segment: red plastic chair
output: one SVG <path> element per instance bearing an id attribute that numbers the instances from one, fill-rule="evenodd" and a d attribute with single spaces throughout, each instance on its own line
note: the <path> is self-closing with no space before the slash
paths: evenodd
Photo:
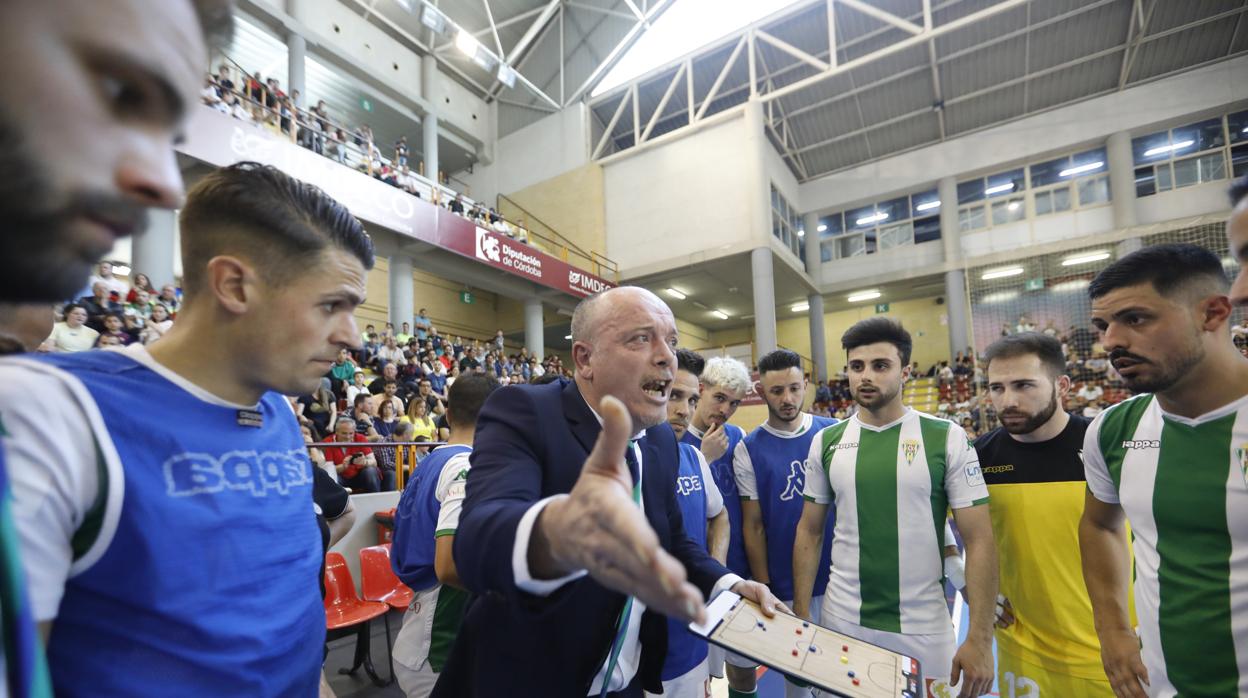
<path id="1" fill-rule="evenodd" d="M 414 592 L 400 581 L 393 571 L 390 559 L 390 543 L 360 549 L 361 583 L 364 600 L 386 603 L 393 609 L 403 611 L 410 605 L 414 597 Z"/>
<path id="2" fill-rule="evenodd" d="M 377 673 L 371 659 L 371 620 L 381 616 L 386 620 L 387 657 L 391 658 L 392 652 L 388 620 L 389 604 L 362 600 L 357 595 L 355 585 L 344 557 L 339 552 L 329 552 L 326 556 L 324 579 L 325 583 L 325 596 L 323 601 L 327 619 L 327 630 L 332 631 L 354 627 L 358 628 L 353 664 L 349 669 L 343 668 L 338 671 L 342 674 L 353 674 L 362 666 L 377 686 L 385 686 L 394 681 L 393 670 L 389 680 L 383 680 Z"/>

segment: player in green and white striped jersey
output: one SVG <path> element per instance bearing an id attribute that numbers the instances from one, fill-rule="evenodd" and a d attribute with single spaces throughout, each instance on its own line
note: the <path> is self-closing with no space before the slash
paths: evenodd
<path id="1" fill-rule="evenodd" d="M 1092 322 L 1102 333 L 1102 342 L 1125 385 L 1140 394 L 1101 413 L 1087 430 L 1083 453 L 1089 490 L 1080 529 L 1084 576 L 1091 599 L 1106 673 L 1118 697 L 1248 696 L 1248 363 L 1232 345 L 1229 328 L 1232 309 L 1221 261 L 1215 253 L 1193 245 L 1158 245 L 1133 252 L 1107 267 L 1091 282 Z M 1127 618 L 1127 584 L 1131 574 L 1123 532 L 1124 513 L 1131 525 L 1135 558 L 1135 598 L 1139 624 L 1138 639 Z"/>
<path id="2" fill-rule="evenodd" d="M 841 338 L 847 351 L 850 388 L 860 410 L 851 418 L 816 434 L 806 463 L 805 504 L 794 544 L 794 613 L 808 614 L 825 517 L 835 503 L 831 574 L 824 597 L 821 623 L 835 630 L 919 659 L 930 693 L 933 683 L 961 684 L 960 698 L 979 696 L 990 690 L 994 675 L 991 648 L 998 570 L 988 505 L 988 495 L 975 452 L 962 429 L 950 421 L 918 413 L 902 404 L 901 387 L 908 375 L 912 340 L 900 323 L 879 316 L 855 324 Z M 966 582 L 971 618 L 967 641 L 958 649 L 945 597 L 942 552 L 947 509 L 952 508 L 967 549 Z"/>

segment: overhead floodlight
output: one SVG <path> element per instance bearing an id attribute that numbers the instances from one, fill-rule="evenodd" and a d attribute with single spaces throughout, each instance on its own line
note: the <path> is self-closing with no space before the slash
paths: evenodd
<path id="1" fill-rule="evenodd" d="M 825 224 L 819 224 L 817 227 L 817 232 L 824 232 L 826 231 L 828 226 Z"/>
<path id="2" fill-rule="evenodd" d="M 1074 266 L 1099 261 L 1104 260 L 1110 257 L 1110 253 L 1105 251 L 1086 254 L 1072 257 L 1066 259 L 1061 262 L 1061 266 Z"/>
<path id="3" fill-rule="evenodd" d="M 516 71 L 506 64 L 507 63 L 500 63 L 497 74 L 498 80 L 509 88 L 514 88 L 516 80 Z"/>
<path id="4" fill-rule="evenodd" d="M 573 335 L 569 334 L 565 336 L 565 340 L 571 340 L 573 339 Z"/>
<path id="5" fill-rule="evenodd" d="M 1182 141 L 1169 145 L 1155 147 L 1145 151 L 1144 156 L 1150 157 L 1187 148 L 1194 144 L 1194 140 L 1188 140 Z"/>
<path id="6" fill-rule="evenodd" d="M 982 280 L 990 280 L 1015 276 L 1020 275 L 1024 273 L 1024 267 L 1012 267 L 1010 268 L 1000 269 L 984 273 L 981 277 Z"/>
<path id="7" fill-rule="evenodd" d="M 450 26 L 447 17 L 431 5 L 425 4 L 420 14 L 420 19 L 422 24 L 434 32 L 439 35 L 446 35 Z"/>
<path id="8" fill-rule="evenodd" d="M 871 290 L 854 293 L 848 296 L 847 299 L 848 302 L 857 302 L 879 298 L 882 294 L 877 290 Z"/>
<path id="9" fill-rule="evenodd" d="M 664 290 L 669 296 L 678 300 L 684 300 L 688 297 L 686 294 L 674 288 L 670 287 Z"/>
<path id="10" fill-rule="evenodd" d="M 481 46 L 480 42 L 469 32 L 461 27 L 455 37 L 454 43 L 457 49 L 466 56 L 470 58 L 475 58 Z"/>
<path id="11" fill-rule="evenodd" d="M 889 214 L 885 212 L 880 212 L 875 214 L 856 219 L 856 225 L 864 225 L 871 224 L 885 220 L 889 217 Z"/>
<path id="12" fill-rule="evenodd" d="M 1059 177 L 1069 177 L 1101 169 L 1104 165 L 1103 161 L 1095 162 L 1066 169 L 1059 172 Z"/>
<path id="13" fill-rule="evenodd" d="M 800 238 L 804 238 L 805 233 L 804 229 L 798 229 L 796 235 Z"/>
<path id="14" fill-rule="evenodd" d="M 716 309 L 712 311 L 712 314 L 721 319 L 726 320 L 730 318 L 729 314 L 721 310 Z"/>
<path id="15" fill-rule="evenodd" d="M 984 193 L 988 196 L 1011 191 L 1015 188 L 1014 182 L 1008 182 L 1003 184 L 987 188 Z"/>
<path id="16" fill-rule="evenodd" d="M 809 304 L 810 303 L 806 302 L 796 304 L 791 307 L 792 312 L 798 313 L 805 312 L 809 310 Z"/>
<path id="17" fill-rule="evenodd" d="M 941 202 L 938 200 L 934 201 L 927 202 L 917 205 L 915 210 L 920 212 L 935 209 L 941 207 Z"/>

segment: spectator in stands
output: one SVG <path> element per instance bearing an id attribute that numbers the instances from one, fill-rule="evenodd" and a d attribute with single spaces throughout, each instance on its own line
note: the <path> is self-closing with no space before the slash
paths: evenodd
<path id="1" fill-rule="evenodd" d="M 322 380 L 321 384 L 310 394 L 298 398 L 297 403 L 302 407 L 297 412 L 314 425 L 320 435 L 328 434 L 332 430 L 337 414 L 337 400 L 326 381 Z"/>
<path id="2" fill-rule="evenodd" d="M 397 395 L 400 384 L 397 380 L 392 380 L 384 383 L 383 390 L 381 394 L 370 396 L 370 414 L 377 415 L 381 415 L 381 406 L 388 403 L 392 406 L 395 414 L 400 415 L 404 413 L 404 401 L 400 399 Z"/>
<path id="3" fill-rule="evenodd" d="M 92 288 L 93 295 L 79 299 L 79 304 L 87 311 L 88 317 L 87 324 L 98 332 L 103 329 L 103 317 L 108 314 L 122 311 L 122 306 L 118 301 L 114 300 L 106 282 L 101 280 L 93 283 Z"/>
<path id="4" fill-rule="evenodd" d="M 51 334 L 48 339 L 48 350 L 54 352 L 77 352 L 91 349 L 100 333 L 86 325 L 88 317 L 86 309 L 82 305 L 70 303 L 64 307 L 64 321 L 55 323 Z"/>
<path id="5" fill-rule="evenodd" d="M 243 103 L 240 97 L 234 96 L 230 104 L 230 114 L 236 119 L 253 124 L 254 120 L 250 112 Z"/>
<path id="6" fill-rule="evenodd" d="M 399 386 L 397 396 L 406 403 L 410 400 L 410 396 L 415 390 L 411 384 L 406 383 L 399 378 L 397 366 L 391 364 L 383 368 L 381 376 L 369 383 L 368 390 L 370 394 L 375 395 L 383 393 L 386 383 L 390 381 L 399 381 Z"/>
<path id="7" fill-rule="evenodd" d="M 336 469 L 332 463 L 327 462 L 323 452 L 319 447 L 309 447 L 307 450 L 309 457 L 314 466 L 322 470 L 331 476 L 336 483 L 337 475 Z M 317 443 L 318 436 L 313 433 L 313 428 L 309 425 L 305 424 L 301 424 L 301 433 L 304 439 L 305 444 Z"/>
<path id="8" fill-rule="evenodd" d="M 164 304 L 171 316 L 175 318 L 181 305 L 180 299 L 176 287 L 172 284 L 167 284 L 162 287 L 159 297 L 154 301 Z"/>
<path id="9" fill-rule="evenodd" d="M 226 64 L 223 63 L 219 65 L 216 83 L 226 92 L 235 90 L 235 84 L 231 78 L 231 68 Z"/>
<path id="10" fill-rule="evenodd" d="M 942 361 L 937 375 L 939 387 L 948 386 L 953 384 L 954 378 L 954 373 L 948 361 Z"/>
<path id="11" fill-rule="evenodd" d="M 406 136 L 400 136 L 395 145 L 395 163 L 401 168 L 406 168 L 408 163 L 408 146 Z"/>
<path id="12" fill-rule="evenodd" d="M 334 446 L 325 448 L 325 459 L 334 464 L 341 482 L 355 493 L 379 492 L 381 485 L 381 478 L 376 459 L 372 449 L 365 444 L 355 446 Z M 370 440 L 357 432 L 357 425 L 351 417 L 344 416 L 338 418 L 335 424 L 335 433 L 327 440 L 337 443 L 367 444 Z"/>
<path id="13" fill-rule="evenodd" d="M 1087 404 L 1082 410 L 1082 416 L 1089 419 L 1093 419 L 1104 410 L 1099 397 L 1095 397 L 1087 400 Z"/>
<path id="14" fill-rule="evenodd" d="M 102 323 L 103 327 L 103 331 L 97 338 L 97 344 L 100 346 L 109 346 L 115 344 L 124 346 L 132 341 L 132 337 L 123 330 L 124 322 L 120 314 L 116 313 L 109 313 L 104 316 Z"/>
<path id="15" fill-rule="evenodd" d="M 432 325 L 430 318 L 427 315 L 425 308 L 421 308 L 414 319 L 415 332 L 418 339 L 427 339 Z"/>
<path id="16" fill-rule="evenodd" d="M 109 292 L 118 294 L 118 299 L 125 298 L 129 290 L 128 284 L 115 276 L 113 272 L 113 267 L 110 262 L 104 261 L 97 266 L 97 273 L 90 278 L 90 284 L 93 288 L 96 283 L 104 283 Z"/>
<path id="17" fill-rule="evenodd" d="M 481 362 L 477 360 L 475 347 L 469 346 L 464 349 L 464 356 L 459 362 L 458 366 L 461 373 L 480 370 L 482 366 Z"/>
<path id="18" fill-rule="evenodd" d="M 437 441 L 437 428 L 433 420 L 429 416 L 428 403 L 422 399 L 415 399 L 408 405 L 407 414 L 402 418 L 413 426 L 413 433 L 415 437 L 425 436 L 430 441 Z"/>
<path id="19" fill-rule="evenodd" d="M 380 440 L 380 436 L 376 430 L 373 423 L 374 419 L 373 404 L 371 396 L 357 395 L 352 405 L 351 416 L 355 423 L 357 433 L 365 437 L 370 441 Z"/>
<path id="20" fill-rule="evenodd" d="M 146 345 L 155 341 L 164 335 L 174 323 L 167 308 L 163 303 L 158 302 L 152 306 L 151 315 L 145 322 L 139 338 L 142 343 Z"/>
<path id="21" fill-rule="evenodd" d="M 410 330 L 410 326 L 408 322 L 401 322 L 401 331 L 396 334 L 395 338 L 398 344 L 405 346 L 409 343 L 412 338 L 412 335 Z"/>
<path id="22" fill-rule="evenodd" d="M 347 404 L 353 404 L 357 395 L 370 395 L 367 387 L 365 383 L 365 373 L 363 369 L 357 368 L 353 375 L 353 382 L 346 387 L 346 398 Z"/>
<path id="23" fill-rule="evenodd" d="M 427 409 L 426 412 L 431 415 L 441 415 L 445 409 L 445 397 L 434 393 L 432 380 L 428 377 L 421 379 L 418 388 L 418 393 L 412 399 L 413 401 L 422 400 L 426 402 Z"/>
<path id="24" fill-rule="evenodd" d="M 123 311 L 128 314 L 132 314 L 145 320 L 150 317 L 152 308 L 151 301 L 152 296 L 148 291 L 136 288 L 131 290 L 128 296 L 128 300 L 123 307 Z"/>
<path id="25" fill-rule="evenodd" d="M 134 282 L 130 289 L 125 297 L 125 303 L 132 304 L 138 302 L 146 303 L 158 295 L 158 292 L 154 289 L 148 276 L 143 273 L 136 273 L 134 277 Z M 140 293 L 147 294 L 140 301 Z"/>
<path id="26" fill-rule="evenodd" d="M 1076 396 L 1080 399 L 1090 404 L 1094 401 L 1098 401 L 1102 398 L 1104 393 L 1103 389 L 1098 383 L 1091 381 L 1087 381 L 1076 392 Z"/>
<path id="27" fill-rule="evenodd" d="M 448 209 L 452 212 L 462 216 L 465 214 L 465 209 L 463 200 L 463 196 L 461 193 L 457 193 L 455 197 L 448 205 Z"/>
<path id="28" fill-rule="evenodd" d="M 349 350 L 343 346 L 338 352 L 335 363 L 331 366 L 330 371 L 331 377 L 340 383 L 342 387 L 338 392 L 345 395 L 345 386 L 354 380 L 358 367 L 352 359 Z"/>
<path id="29" fill-rule="evenodd" d="M 494 338 L 493 343 L 496 349 L 500 352 L 504 351 L 505 340 L 503 330 L 498 329 Z"/>
<path id="30" fill-rule="evenodd" d="M 386 337 L 384 346 L 377 353 L 378 364 L 385 368 L 388 364 L 393 364 L 397 367 L 406 366 L 407 360 L 403 349 L 399 347 L 396 337 L 393 334 Z"/>

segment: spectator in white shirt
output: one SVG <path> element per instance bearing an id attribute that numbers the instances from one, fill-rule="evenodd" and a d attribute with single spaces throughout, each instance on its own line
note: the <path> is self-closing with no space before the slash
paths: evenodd
<path id="1" fill-rule="evenodd" d="M 89 286 L 93 288 L 95 283 L 103 283 L 110 292 L 116 292 L 120 299 L 125 299 L 130 289 L 127 283 L 114 276 L 111 262 L 104 261 L 99 263 L 97 267 L 98 273 L 90 278 Z"/>
<path id="2" fill-rule="evenodd" d="M 1089 382 L 1085 384 L 1077 391 L 1076 396 L 1083 400 L 1087 401 L 1091 405 L 1094 401 L 1098 401 L 1103 395 L 1103 390 L 1099 385 Z"/>
<path id="3" fill-rule="evenodd" d="M 92 349 L 99 335 L 97 331 L 86 326 L 87 312 L 80 304 L 70 304 L 65 307 L 65 320 L 54 325 L 52 333 L 47 341 L 50 351 L 57 352 L 77 352 Z"/>
<path id="4" fill-rule="evenodd" d="M 383 364 L 388 363 L 393 363 L 400 367 L 405 366 L 407 362 L 403 349 L 397 345 L 397 339 L 392 335 L 388 335 L 384 346 L 378 351 L 377 357 Z"/>

